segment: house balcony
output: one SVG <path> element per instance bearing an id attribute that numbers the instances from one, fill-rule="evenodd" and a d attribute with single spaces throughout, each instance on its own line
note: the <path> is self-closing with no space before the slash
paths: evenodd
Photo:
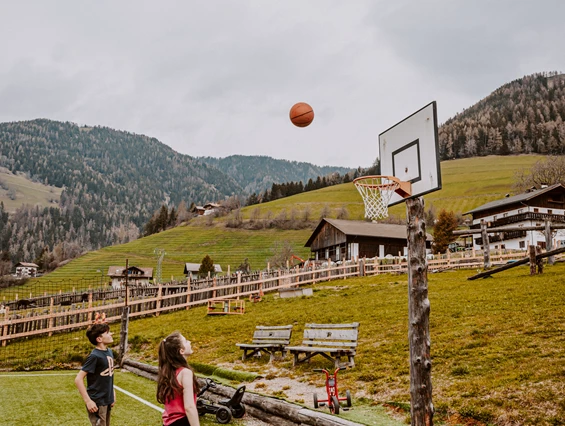
<path id="1" fill-rule="evenodd" d="M 542 222 L 549 221 L 552 223 L 565 223 L 565 215 L 561 215 L 553 214 L 541 213 L 528 212 L 514 215 L 510 215 L 506 217 L 498 218 L 494 221 L 490 222 L 489 228 L 496 227 L 500 227 L 526 221 L 533 221 Z M 470 226 L 470 229 L 480 229 L 480 224 L 475 224 Z"/>
<path id="2" fill-rule="evenodd" d="M 525 238 L 527 233 L 526 231 L 511 231 L 509 232 L 501 232 L 494 235 L 489 235 L 489 244 L 502 241 L 506 241 L 514 239 Z M 480 237 L 475 239 L 475 245 L 483 246 L 482 237 Z"/>

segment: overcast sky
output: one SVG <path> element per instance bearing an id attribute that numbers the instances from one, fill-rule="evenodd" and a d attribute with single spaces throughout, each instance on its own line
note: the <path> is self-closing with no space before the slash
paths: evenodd
<path id="1" fill-rule="evenodd" d="M 449 0 L 427 1 L 297 0 L 112 1 L 0 1 L 0 122 L 44 118 L 113 128 L 155 137 L 179 152 L 193 156 L 266 155 L 281 159 L 311 162 L 318 165 L 369 166 L 378 155 L 378 134 L 432 101 L 437 101 L 440 124 L 507 82 L 535 72 L 565 71 L 565 1 L 559 0 Z M 307 128 L 295 128 L 288 119 L 290 107 L 301 100 L 313 106 L 316 120 Z"/>

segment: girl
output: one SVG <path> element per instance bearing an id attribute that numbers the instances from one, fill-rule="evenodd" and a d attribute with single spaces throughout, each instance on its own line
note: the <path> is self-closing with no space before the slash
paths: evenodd
<path id="1" fill-rule="evenodd" d="M 159 363 L 157 394 L 157 401 L 165 405 L 165 410 L 163 414 L 163 426 L 200 426 L 199 417 L 196 406 L 196 398 L 198 387 L 193 371 L 188 365 L 186 357 L 193 353 L 190 342 L 178 332 L 174 332 L 160 342 L 158 355 Z"/>

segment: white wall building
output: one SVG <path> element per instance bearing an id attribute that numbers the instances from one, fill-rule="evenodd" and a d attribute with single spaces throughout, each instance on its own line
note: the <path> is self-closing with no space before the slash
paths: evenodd
<path id="1" fill-rule="evenodd" d="M 490 202 L 465 213 L 473 215 L 471 229 L 480 229 L 481 219 L 486 222 L 488 228 L 510 228 L 534 226 L 543 226 L 547 220 L 554 224 L 565 224 L 565 188 L 560 183 L 513 196 L 508 196 L 502 199 Z M 529 245 L 537 245 L 548 250 L 557 247 L 565 246 L 565 230 L 558 230 L 553 233 L 552 247 L 546 248 L 546 238 L 543 231 L 526 231 L 515 230 L 496 234 L 489 234 L 489 249 L 514 249 L 527 250 Z M 473 240 L 474 249 L 480 249 L 482 245 L 482 239 L 481 235 L 476 235 Z"/>

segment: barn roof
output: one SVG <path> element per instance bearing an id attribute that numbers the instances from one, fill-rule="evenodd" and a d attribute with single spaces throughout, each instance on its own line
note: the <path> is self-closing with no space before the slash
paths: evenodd
<path id="1" fill-rule="evenodd" d="M 318 225 L 306 243 L 304 247 L 310 247 L 316 236 L 320 231 L 324 224 L 328 223 L 342 232 L 347 235 L 354 236 L 360 236 L 398 239 L 407 240 L 407 226 L 405 225 L 388 224 L 362 221 L 356 221 L 335 219 L 323 218 Z M 427 233 L 427 240 L 432 241 L 432 236 Z"/>
<path id="2" fill-rule="evenodd" d="M 513 196 L 507 197 L 484 204 L 474 209 L 462 214 L 472 214 L 487 210 L 517 203 L 530 200 L 537 197 L 542 194 L 546 193 L 557 188 L 565 189 L 560 183 L 543 188 L 520 194 Z"/>
<path id="3" fill-rule="evenodd" d="M 29 267 L 38 268 L 39 266 L 37 264 L 33 263 L 20 262 L 14 266 L 17 267 Z"/>
<path id="4" fill-rule="evenodd" d="M 198 272 L 199 269 L 201 264 L 195 263 L 185 263 L 184 274 L 188 274 L 190 272 L 194 273 Z M 218 273 L 222 272 L 221 266 L 218 264 L 214 264 L 214 270 L 217 274 Z"/>

